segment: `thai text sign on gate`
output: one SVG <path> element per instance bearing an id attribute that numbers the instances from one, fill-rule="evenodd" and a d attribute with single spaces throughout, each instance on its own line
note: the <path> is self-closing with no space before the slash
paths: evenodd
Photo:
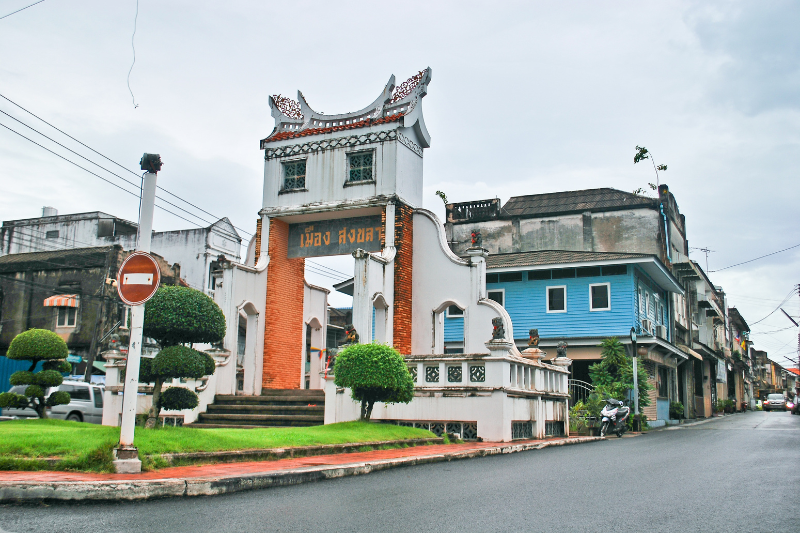
<path id="1" fill-rule="evenodd" d="M 324 220 L 304 223 L 290 224 L 289 231 L 288 257 L 291 258 L 349 254 L 359 248 L 369 252 L 380 252 L 384 228 L 381 222 L 381 215 L 372 216 Z"/>

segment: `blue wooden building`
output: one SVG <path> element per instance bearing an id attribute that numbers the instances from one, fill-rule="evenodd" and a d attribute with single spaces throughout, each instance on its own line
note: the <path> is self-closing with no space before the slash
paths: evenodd
<path id="1" fill-rule="evenodd" d="M 517 344 L 521 350 L 527 346 L 530 329 L 538 329 L 541 348 L 549 353 L 547 358 L 555 357 L 555 346 L 562 340 L 569 344 L 568 357 L 574 360 L 571 379 L 589 382 L 588 366 L 600 360 L 600 343 L 604 338 L 616 337 L 630 347 L 630 331 L 632 327 L 637 331 L 639 352 L 654 384 L 651 406 L 644 411 L 650 420 L 668 419 L 669 401 L 678 397 L 677 367 L 687 360 L 687 355 L 673 344 L 672 307 L 674 294 L 683 294 L 682 287 L 664 264 L 654 255 L 630 253 L 567 251 L 550 250 L 489 255 L 487 262 L 486 287 L 488 297 L 503 305 L 511 317 Z M 445 348 L 447 353 L 460 353 L 463 349 L 463 311 L 452 305 L 447 311 L 445 319 Z"/>

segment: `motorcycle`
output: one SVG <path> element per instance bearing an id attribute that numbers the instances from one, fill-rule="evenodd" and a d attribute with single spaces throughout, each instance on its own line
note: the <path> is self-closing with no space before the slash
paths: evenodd
<path id="1" fill-rule="evenodd" d="M 605 400 L 606 404 L 601 411 L 602 423 L 600 433 L 600 437 L 604 437 L 609 433 L 615 433 L 618 437 L 622 437 L 623 433 L 627 430 L 627 419 L 630 414 L 630 408 L 624 405 L 624 402 L 611 398 Z"/>

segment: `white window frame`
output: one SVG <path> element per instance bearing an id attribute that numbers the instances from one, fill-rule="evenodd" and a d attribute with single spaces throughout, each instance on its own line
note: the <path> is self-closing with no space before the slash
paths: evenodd
<path id="1" fill-rule="evenodd" d="M 645 318 L 650 319 L 650 295 L 649 291 L 645 291 L 644 293 L 645 297 L 645 310 L 644 312 Z"/>
<path id="2" fill-rule="evenodd" d="M 566 313 L 568 308 L 567 301 L 567 285 L 558 285 L 556 286 L 546 286 L 546 313 Z M 564 310 L 551 310 L 549 305 L 550 299 L 550 289 L 557 289 L 559 288 L 563 289 L 564 293 Z"/>
<path id="3" fill-rule="evenodd" d="M 454 304 L 450 304 L 446 309 L 446 317 L 449 318 L 464 318 L 465 312 L 464 314 L 464 309 L 462 309 L 458 306 Z M 453 315 L 450 314 L 450 307 L 451 307 L 454 306 L 459 309 L 461 310 L 461 314 Z"/>
<path id="4" fill-rule="evenodd" d="M 78 308 L 76 307 L 60 306 L 55 308 L 56 310 L 56 328 L 73 328 L 77 327 L 78 315 Z M 68 314 L 65 317 L 65 324 L 59 324 L 59 319 L 61 315 L 62 309 Z M 73 324 L 68 324 L 69 312 L 71 309 L 75 312 Z"/>
<path id="5" fill-rule="evenodd" d="M 494 293 L 498 292 L 502 293 L 502 302 L 501 306 L 505 308 L 506 299 L 505 296 L 505 289 L 490 289 L 492 290 L 487 290 L 486 298 L 489 299 L 489 293 Z"/>
<path id="6" fill-rule="evenodd" d="M 590 311 L 610 311 L 611 309 L 610 284 L 610 282 L 605 282 L 603 283 L 594 283 L 589 285 L 589 295 Z M 592 292 L 592 288 L 598 286 L 606 286 L 607 290 L 607 300 L 608 304 L 607 307 L 599 308 L 595 308 L 593 305 Z"/>
<path id="7" fill-rule="evenodd" d="M 639 313 L 640 315 L 645 313 L 645 305 L 644 301 L 643 288 L 640 286 L 638 286 L 638 305 Z"/>

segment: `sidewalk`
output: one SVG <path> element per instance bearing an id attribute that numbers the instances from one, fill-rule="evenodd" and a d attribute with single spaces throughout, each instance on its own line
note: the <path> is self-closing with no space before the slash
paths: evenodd
<path id="1" fill-rule="evenodd" d="M 572 437 L 504 443 L 472 443 L 420 446 L 407 448 L 284 459 L 273 461 L 230 463 L 196 466 L 174 467 L 138 474 L 106 474 L 36 471 L 32 472 L 0 472 L 0 503 L 15 502 L 111 500 L 133 501 L 157 498 L 214 495 L 363 474 L 398 467 L 486 456 L 603 440 L 598 437 Z"/>

